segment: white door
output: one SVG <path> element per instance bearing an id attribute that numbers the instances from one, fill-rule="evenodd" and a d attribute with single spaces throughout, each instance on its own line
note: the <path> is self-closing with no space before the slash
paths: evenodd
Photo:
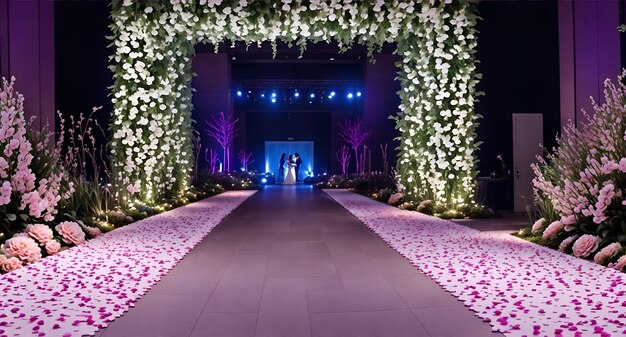
<path id="1" fill-rule="evenodd" d="M 530 166 L 532 163 L 536 162 L 536 156 L 542 154 L 543 150 L 539 144 L 543 144 L 543 127 L 542 114 L 523 114 L 513 114 L 513 160 L 514 170 L 513 174 L 514 184 L 514 212 L 525 212 L 527 204 L 531 205 L 533 201 L 532 186 L 533 173 Z"/>

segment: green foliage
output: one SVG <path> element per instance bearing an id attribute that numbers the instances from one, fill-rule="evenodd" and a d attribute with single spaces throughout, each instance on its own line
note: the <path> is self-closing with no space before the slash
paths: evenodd
<path id="1" fill-rule="evenodd" d="M 198 189 L 215 188 L 221 188 L 225 190 L 238 190 L 261 189 L 261 176 L 253 172 L 233 172 L 229 173 L 215 172 L 216 173 L 209 172 L 201 175 L 199 179 Z"/>
<path id="2" fill-rule="evenodd" d="M 74 192 L 62 205 L 62 209 L 66 212 L 75 212 L 77 217 L 80 219 L 88 219 L 97 217 L 104 213 L 115 204 L 114 198 L 106 186 L 102 186 L 88 180 L 83 176 L 71 176 L 67 178 L 73 184 Z"/>

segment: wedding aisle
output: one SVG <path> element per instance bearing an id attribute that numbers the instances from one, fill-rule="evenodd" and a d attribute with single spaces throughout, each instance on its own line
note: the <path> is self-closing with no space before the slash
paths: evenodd
<path id="1" fill-rule="evenodd" d="M 124 314 L 138 300 L 233 210 L 254 193 L 254 191 L 228 192 L 139 221 L 42 260 L 10 273 L 0 276 L 0 336 L 57 336 L 68 337 L 92 334 L 112 320 Z"/>
<path id="2" fill-rule="evenodd" d="M 130 310 L 95 335 L 106 337 L 147 337 L 160 336 L 183 337 L 353 337 L 435 337 L 458 336 L 471 337 L 502 336 L 491 332 L 491 327 L 475 316 L 457 300 L 424 275 L 323 192 L 304 185 L 267 186 L 249 199 L 227 218 L 198 245 Z"/>
<path id="3" fill-rule="evenodd" d="M 500 232 L 482 232 L 443 220 L 391 207 L 345 190 L 326 190 L 328 194 L 417 267 L 462 301 L 478 315 L 507 336 L 553 336 L 557 337 L 570 336 L 626 336 L 626 277 L 623 273 L 533 244 Z M 450 324 L 458 324 L 453 319 L 449 319 Z"/>

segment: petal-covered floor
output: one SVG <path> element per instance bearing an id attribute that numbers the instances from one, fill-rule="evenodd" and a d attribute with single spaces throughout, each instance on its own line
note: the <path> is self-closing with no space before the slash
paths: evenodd
<path id="1" fill-rule="evenodd" d="M 129 225 L 11 273 L 0 276 L 0 336 L 61 336 L 66 337 L 92 334 L 112 320 L 127 311 L 142 296 L 234 209 L 254 193 L 253 191 L 238 191 L 221 194 Z"/>
<path id="2" fill-rule="evenodd" d="M 137 306 L 96 334 L 103 337 L 150 337 L 154 336 L 191 337 L 418 337 L 471 337 L 502 336 L 491 332 L 491 327 L 477 317 L 460 302 L 423 274 L 326 194 L 309 186 L 267 186 L 252 197 L 228 217 L 138 302 Z"/>
<path id="3" fill-rule="evenodd" d="M 626 336 L 626 275 L 622 273 L 530 243 L 501 232 L 483 232 L 418 213 L 405 211 L 385 205 L 345 190 L 326 190 L 328 194 L 412 263 L 472 309 L 478 315 L 507 336 L 577 336 Z M 458 324 L 450 319 L 450 324 Z"/>

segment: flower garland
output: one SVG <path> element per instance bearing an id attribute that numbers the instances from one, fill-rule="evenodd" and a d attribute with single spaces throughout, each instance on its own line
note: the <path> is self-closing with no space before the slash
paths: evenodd
<path id="1" fill-rule="evenodd" d="M 115 82 L 112 89 L 114 102 L 111 145 L 115 177 L 133 197 L 152 203 L 161 196 L 178 192 L 187 186 L 192 165 L 191 130 L 191 63 L 195 43 L 205 42 L 217 45 L 224 41 L 243 41 L 249 44 L 270 41 L 276 53 L 276 43 L 280 40 L 305 50 L 307 42 L 337 41 L 341 50 L 346 50 L 355 42 L 367 46 L 370 57 L 385 42 L 397 42 L 398 53 L 403 59 L 398 65 L 402 89 L 400 111 L 396 118 L 401 141 L 399 166 L 400 178 L 410 196 L 428 198 L 452 208 L 472 201 L 475 185 L 474 131 L 478 121 L 473 109 L 477 76 L 474 65 L 475 31 L 476 16 L 473 5 L 465 1 L 407 1 L 297 0 L 261 2 L 241 0 L 172 0 L 165 2 L 118 0 L 113 2 L 112 12 L 115 53 L 112 57 Z"/>

